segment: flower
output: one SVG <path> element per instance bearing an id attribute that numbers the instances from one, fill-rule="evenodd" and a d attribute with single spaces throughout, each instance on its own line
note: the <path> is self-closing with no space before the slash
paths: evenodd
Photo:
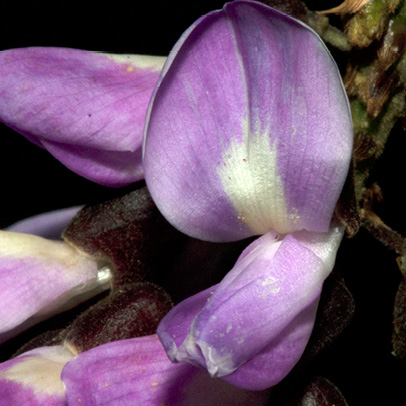
<path id="1" fill-rule="evenodd" d="M 264 392 L 252 392 L 239 389 L 218 380 L 213 380 L 206 372 L 187 364 L 174 364 L 169 361 L 157 336 L 153 335 L 129 340 L 119 341 L 107 344 L 81 354 L 74 360 L 68 363 L 62 372 L 62 380 L 66 386 L 66 395 L 69 405 L 77 405 L 84 404 L 92 406 L 106 404 L 106 396 L 110 405 L 130 405 L 135 404 L 153 406 L 163 404 L 167 406 L 212 405 L 226 404 L 235 406 L 242 405 L 266 405 L 268 394 Z"/>
<path id="2" fill-rule="evenodd" d="M 163 315 L 169 311 L 170 305 L 167 294 L 158 288 L 146 283 L 116 287 L 107 297 L 78 316 L 65 330 L 31 343 L 26 351 L 0 365 L 0 398 L 9 403 L 32 405 L 48 404 L 55 406 L 82 404 L 93 406 L 101 404 L 118 405 L 134 404 L 155 406 L 164 403 L 168 406 L 217 405 L 223 402 L 230 405 L 265 405 L 269 396 L 268 392 L 255 392 L 243 390 L 218 380 L 214 380 L 204 371 L 191 365 L 171 363 L 156 334 L 152 334 Z M 42 215 L 23 221 L 8 229 L 23 231 L 29 230 L 34 234 L 49 235 L 61 232 L 67 220 L 78 208 L 71 208 L 66 210 Z M 26 239 L 26 244 L 9 244 L 9 256 L 18 248 L 28 257 L 33 253 L 44 251 L 43 258 L 45 267 L 60 251 L 54 247 L 68 244 L 61 241 L 49 241 L 37 236 L 3 231 L 7 238 Z M 40 286 L 44 289 L 41 294 L 48 310 L 53 310 L 53 303 L 48 303 L 49 296 L 57 295 L 56 281 L 73 273 L 71 280 L 76 280 L 81 267 L 62 270 L 61 275 L 47 278 Z M 10 311 L 5 320 L 15 321 L 20 313 L 26 316 L 41 307 L 42 302 L 33 300 L 21 295 L 14 295 L 20 299 L 21 309 L 12 303 L 2 306 Z M 5 301 L 14 287 L 20 288 L 28 285 L 28 291 L 36 288 L 39 276 L 35 274 L 23 275 L 25 267 L 16 267 L 15 282 L 4 287 L 1 297 Z M 146 211 L 144 206 L 139 207 L 140 217 L 151 217 Z M 146 197 L 144 187 L 136 193 L 143 202 Z M 124 205 L 129 205 L 128 195 L 124 196 Z M 199 242 L 193 243 L 193 250 L 199 249 Z M 113 273 L 112 277 L 113 287 L 118 282 Z M 75 259 L 73 247 L 71 254 L 71 262 Z M 87 215 L 87 210 L 83 209 L 80 216 Z M 38 348 L 30 349 L 39 343 L 43 344 Z M 113 212 L 109 211 L 106 215 L 111 218 Z M 152 223 L 156 223 L 156 218 L 152 216 Z M 52 267 L 48 273 L 52 276 Z"/>
<path id="3" fill-rule="evenodd" d="M 209 293 L 205 292 L 180 304 L 165 317 L 157 330 L 171 360 L 185 361 L 205 367 L 210 373 L 243 388 L 262 389 L 276 384 L 289 372 L 303 352 L 310 334 L 323 281 L 332 270 L 336 254 L 344 229 L 331 224 L 332 215 L 346 177 L 351 159 L 353 131 L 348 101 L 337 67 L 327 49 L 315 32 L 302 23 L 274 9 L 253 1 L 237 0 L 201 18 L 185 32 L 168 57 L 148 108 L 144 145 L 144 168 L 147 185 L 158 208 L 175 227 L 193 237 L 211 241 L 231 241 L 257 235 L 263 235 L 244 251 L 232 271 Z"/>
<path id="4" fill-rule="evenodd" d="M 110 255 L 112 293 L 78 318 L 59 337 L 59 346 L 38 348 L 24 353 L 0 365 L 0 395 L 30 404 L 80 405 L 167 404 L 265 404 L 268 391 L 261 391 L 279 382 L 298 361 L 311 334 L 322 284 L 333 266 L 344 229 L 330 221 L 348 170 L 352 145 L 352 126 L 348 103 L 337 68 L 319 37 L 305 25 L 271 8 L 252 1 L 238 0 L 201 18 L 188 29 L 175 46 L 160 74 L 155 62 L 139 67 L 140 60 L 62 49 L 36 48 L 6 51 L 0 56 L 0 71 L 6 78 L 1 94 L 6 103 L 0 107 L 0 118 L 39 146 L 43 146 L 78 174 L 108 186 L 122 186 L 143 177 L 140 158 L 140 125 L 146 117 L 143 147 L 143 164 L 146 182 L 159 209 L 176 228 L 193 238 L 225 243 L 259 235 L 241 254 L 231 271 L 216 285 L 186 299 L 170 310 L 165 305 L 145 330 L 134 303 L 125 300 L 126 310 L 133 309 L 137 316 L 130 315 L 112 302 L 135 287 L 115 272 L 138 259 L 125 253 L 133 239 L 126 242 L 123 250 L 102 246 L 102 254 L 83 252 L 82 246 L 14 232 L 1 232 L 3 267 L 26 275 L 20 280 L 13 276 L 3 292 L 11 292 L 12 301 L 22 294 L 13 295 L 14 287 L 34 286 L 31 269 L 46 269 L 44 287 L 67 274 L 71 267 L 91 279 L 99 275 L 100 259 Z M 65 284 L 56 292 L 39 291 L 46 300 L 31 299 L 33 311 L 24 309 L 16 326 L 5 326 L 7 334 L 48 309 L 71 289 Z M 126 222 L 109 214 L 131 214 L 134 207 L 124 202 L 116 211 L 115 204 L 103 206 L 117 235 Z M 43 236 L 53 234 L 68 218 L 46 217 L 59 223 L 50 232 L 40 219 L 23 223 Z M 114 244 L 110 235 L 105 238 L 104 223 L 89 231 L 86 224 L 81 231 L 99 233 L 91 242 Z M 89 213 L 93 226 L 100 212 L 98 207 Z M 74 334 L 90 328 L 81 341 Z M 139 114 L 134 120 L 128 116 L 135 109 Z M 150 334 L 164 315 L 156 334 Z M 62 109 L 61 94 L 68 108 Z M 20 314 L 17 305 L 11 314 Z M 84 232 L 79 240 L 88 240 Z M 150 212 L 140 210 L 141 217 Z"/>
<path id="5" fill-rule="evenodd" d="M 266 404 L 268 396 L 267 392 L 253 392 L 240 389 L 218 380 L 212 380 L 206 372 L 187 364 L 174 364 L 169 361 L 156 335 L 118 341 L 102 345 L 77 355 L 73 353 L 64 345 L 38 348 L 25 353 L 0 365 L 0 389 L 1 399 L 9 404 L 30 405 L 72 406 L 84 404 L 88 406 L 106 405 L 113 406 L 137 405 L 154 406 L 164 404 L 168 406 L 215 405 L 224 404 L 236 406 L 258 406 Z"/>
<path id="6" fill-rule="evenodd" d="M 47 150 L 71 170 L 86 178 L 103 185 L 118 187 L 132 183 L 143 178 L 141 159 L 142 134 L 146 110 L 154 86 L 157 80 L 165 58 L 139 55 L 118 55 L 98 53 L 72 49 L 33 47 L 0 51 L 0 121 L 13 128 L 35 144 Z"/>
<path id="7" fill-rule="evenodd" d="M 95 259 L 78 250 L 65 242 L 50 240 L 33 235 L 8 231 L 0 231 L 0 280 L 2 291 L 0 298 L 0 344 L 37 323 L 63 311 L 71 308 L 105 290 L 109 289 L 111 284 L 111 271 L 108 267 L 100 266 Z"/>
<path id="8" fill-rule="evenodd" d="M 51 346 L 44 346 L 23 352 L 14 358 L 0 364 L 0 398 L 8 404 L 35 405 L 67 406 L 84 404 L 94 406 L 105 404 L 114 405 L 136 405 L 155 406 L 163 403 L 168 406 L 217 405 L 225 401 L 227 405 L 266 405 L 269 396 L 268 392 L 254 392 L 240 389 L 221 381 L 212 379 L 205 371 L 187 364 L 174 364 L 170 362 L 156 334 L 141 336 L 153 328 L 150 322 L 156 325 L 163 314 L 168 311 L 167 295 L 161 290 L 149 284 L 143 284 L 141 290 L 138 286 L 116 289 L 109 297 L 93 306 L 75 320 L 65 331 L 50 339 Z M 34 222 L 38 225 L 40 233 L 48 232 L 42 220 L 47 216 L 50 220 L 48 227 L 54 232 L 60 222 L 53 212 L 50 216 L 42 215 L 39 222 L 34 218 L 19 225 L 27 224 L 32 231 L 36 232 Z M 130 339 L 126 336 L 139 337 Z"/>
<path id="9" fill-rule="evenodd" d="M 275 237 L 275 233 L 270 232 L 257 239 L 244 250 L 234 267 L 219 284 L 181 302 L 166 315 L 158 327 L 157 332 L 172 361 L 185 361 L 204 367 L 212 376 L 219 377 L 238 387 L 254 390 L 262 390 L 273 386 L 282 380 L 299 360 L 311 335 L 316 315 L 322 284 L 333 268 L 336 252 L 342 237 L 342 228 L 336 227 L 328 233 L 310 233 L 303 231 L 289 234 L 281 240 Z"/>
<path id="10" fill-rule="evenodd" d="M 48 150 L 69 168 L 84 177 L 107 186 L 122 186 L 143 178 L 141 159 L 142 132 L 147 105 L 165 58 L 139 55 L 116 55 L 61 48 L 45 48 L 38 47 L 0 51 L 0 71 L 2 78 L 0 85 L 0 120 L 22 134 L 35 144 Z M 7 229 L 13 233 L 0 231 L 0 278 L 3 293 L 0 299 L 1 308 L 0 343 L 5 341 L 44 319 L 75 306 L 111 286 L 111 269 L 104 263 L 80 251 L 69 243 L 49 240 L 59 240 L 63 230 L 79 208 L 74 208 L 37 216 Z M 35 234 L 43 238 L 28 235 Z"/>

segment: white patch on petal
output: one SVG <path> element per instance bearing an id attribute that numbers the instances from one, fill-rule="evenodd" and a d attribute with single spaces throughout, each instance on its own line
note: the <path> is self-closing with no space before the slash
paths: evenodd
<path id="1" fill-rule="evenodd" d="M 161 71 L 164 64 L 167 58 L 160 56 L 143 55 L 121 54 L 102 54 L 116 62 L 128 65 L 126 70 L 129 72 L 133 72 L 131 68 L 146 69 L 150 69 L 156 71 Z"/>
<path id="2" fill-rule="evenodd" d="M 239 367 L 233 362 L 231 352 L 228 352 L 223 355 L 221 355 L 214 349 L 210 346 L 204 343 L 200 342 L 198 344 L 201 350 L 206 363 L 207 370 L 212 377 L 221 377 L 230 374 L 235 371 Z"/>
<path id="3" fill-rule="evenodd" d="M 254 134 L 250 132 L 248 123 L 244 122 L 243 127 L 243 142 L 233 140 L 228 148 L 223 154 L 223 161 L 219 166 L 217 171 L 225 191 L 238 214 L 238 218 L 256 234 L 264 234 L 272 229 L 284 234 L 295 230 L 294 224 L 300 220 L 299 214 L 292 209 L 288 214 L 284 193 L 283 183 L 277 167 L 277 148 L 276 141 L 271 144 L 269 128 L 265 132 L 259 131 Z"/>
<path id="4" fill-rule="evenodd" d="M 201 357 L 197 348 L 196 341 L 195 337 L 198 333 L 193 322 L 190 331 L 183 342 L 177 350 L 175 354 L 171 353 L 167 351 L 169 357 L 172 361 L 175 360 L 179 362 L 188 362 L 196 366 L 200 366 L 197 360 Z"/>
<path id="5" fill-rule="evenodd" d="M 1 378 L 21 384 L 25 387 L 29 387 L 33 389 L 34 393 L 43 393 L 49 395 L 64 395 L 64 387 L 61 378 L 61 372 L 66 363 L 74 358 L 74 354 L 70 353 L 64 346 L 56 346 L 54 347 L 47 347 L 25 354 L 21 356 L 21 362 L 14 364 L 9 370 L 0 373 Z"/>
<path id="6" fill-rule="evenodd" d="M 275 294 L 279 292 L 281 288 L 277 284 L 277 279 L 272 276 L 269 276 L 261 282 L 261 284 L 264 288 L 265 289 L 261 292 L 261 296 L 264 300 L 268 295 L 272 294 Z"/>

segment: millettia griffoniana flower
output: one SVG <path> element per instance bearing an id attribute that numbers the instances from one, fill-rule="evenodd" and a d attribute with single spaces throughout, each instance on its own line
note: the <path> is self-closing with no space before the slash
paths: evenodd
<path id="1" fill-rule="evenodd" d="M 5 78 L 0 87 L 0 119 L 39 146 L 44 147 L 69 168 L 87 178 L 107 186 L 122 186 L 145 177 L 156 205 L 170 223 L 185 234 L 205 241 L 228 242 L 260 235 L 241 254 L 232 270 L 216 285 L 182 301 L 166 314 L 157 330 L 158 334 L 129 338 L 78 350 L 66 339 L 57 347 L 40 347 L 0 365 L 0 390 L 11 399 L 32 399 L 31 403 L 49 401 L 56 405 L 143 404 L 148 405 L 217 404 L 225 395 L 229 405 L 265 404 L 267 392 L 249 392 L 268 388 L 282 380 L 299 360 L 312 331 L 322 285 L 332 268 L 344 230 L 331 219 L 347 174 L 352 150 L 352 123 L 347 99 L 336 65 L 319 37 L 305 24 L 258 2 L 238 0 L 202 17 L 187 30 L 164 63 L 165 58 L 123 57 L 65 49 L 39 48 L 5 51 L 0 55 L 0 71 Z M 36 240 L 48 246 L 55 243 L 5 232 L 0 252 L 7 269 L 25 270 L 19 263 L 33 261 Z M 55 390 L 38 384 L 37 365 L 48 365 L 46 382 L 55 382 Z M 98 260 L 87 256 L 92 275 L 100 272 Z M 27 239 L 31 251 L 9 241 Z M 42 303 L 33 299 L 40 313 L 52 298 Z M 146 118 L 141 166 L 141 132 Z M 52 260 L 52 255 L 44 255 L 42 266 Z M 10 285 L 25 286 L 14 278 Z M 53 262 L 59 273 L 60 257 Z M 5 334 L 16 327 L 5 326 Z M 38 232 L 48 234 L 47 226 Z M 70 248 L 65 241 L 57 245 Z"/>

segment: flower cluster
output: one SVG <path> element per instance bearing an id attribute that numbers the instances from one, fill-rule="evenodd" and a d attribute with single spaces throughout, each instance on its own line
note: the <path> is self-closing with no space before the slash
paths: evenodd
<path id="1" fill-rule="evenodd" d="M 137 226 L 152 204 L 178 232 L 197 240 L 226 243 L 251 238 L 230 271 L 215 286 L 205 285 L 202 291 L 171 306 L 171 300 L 158 286 L 134 279 L 135 290 L 116 277 L 117 270 L 134 266 L 125 252 L 137 247 L 129 243 L 117 256 L 109 249 L 77 244 L 68 225 L 64 241 L 48 240 L 63 231 L 75 213 L 96 223 L 102 215 L 96 210 L 84 213 L 77 208 L 36 217 L 0 232 L 0 339 L 1 343 L 36 323 L 73 306 L 104 290 L 112 289 L 107 299 L 73 323 L 57 345 L 31 349 L 0 365 L 0 396 L 11 404 L 88 405 L 188 405 L 203 404 L 252 405 L 267 404 L 267 389 L 281 381 L 299 360 L 311 335 L 323 282 L 331 271 L 345 229 L 331 219 L 348 171 L 352 148 L 352 123 L 347 99 L 336 64 L 320 39 L 308 26 L 268 6 L 250 0 L 236 0 L 198 19 L 181 37 L 167 58 L 111 55 L 69 49 L 35 48 L 9 50 L 0 52 L 0 120 L 55 156 L 71 170 L 102 185 L 120 187 L 145 179 L 149 192 L 137 188 L 137 206 L 131 208 L 131 202 L 120 205 L 120 217 L 115 205 L 108 206 L 109 227 L 103 225 L 94 240 L 101 240 L 108 227 L 127 228 L 146 237 L 146 228 Z M 189 267 L 188 272 L 209 273 L 203 261 L 200 269 Z M 109 315 L 105 324 L 94 322 L 102 312 Z M 132 210 L 140 217 L 132 220 Z M 153 238 L 161 238 L 159 229 Z"/>

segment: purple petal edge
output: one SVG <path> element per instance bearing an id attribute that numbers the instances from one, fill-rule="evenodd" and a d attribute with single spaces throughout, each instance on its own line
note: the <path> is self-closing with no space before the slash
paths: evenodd
<path id="1" fill-rule="evenodd" d="M 74 217 L 83 206 L 77 206 L 68 208 L 55 210 L 30 217 L 13 224 L 5 229 L 5 231 L 9 231 L 30 234 L 36 235 L 48 239 L 52 239 L 54 240 L 61 239 L 61 235 L 64 230 L 73 217 Z"/>

